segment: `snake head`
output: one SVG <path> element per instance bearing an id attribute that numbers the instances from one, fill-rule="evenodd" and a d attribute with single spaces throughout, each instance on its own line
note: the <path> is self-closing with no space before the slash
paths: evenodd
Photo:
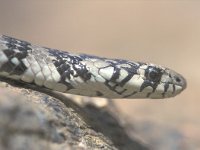
<path id="1" fill-rule="evenodd" d="M 176 72 L 170 69 L 159 66 L 154 65 L 152 64 L 148 64 L 150 65 L 146 65 L 146 67 L 144 70 L 144 81 L 142 85 L 140 90 L 142 91 L 143 90 L 148 86 L 152 87 L 153 88 L 153 92 L 148 95 L 149 98 L 160 98 L 161 96 L 164 98 L 173 97 L 180 93 L 185 89 L 187 84 L 186 81 L 183 76 Z"/>

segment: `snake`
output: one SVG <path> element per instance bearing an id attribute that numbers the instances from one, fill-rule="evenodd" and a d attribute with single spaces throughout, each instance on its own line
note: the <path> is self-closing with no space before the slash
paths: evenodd
<path id="1" fill-rule="evenodd" d="M 186 88 L 186 79 L 180 74 L 168 68 L 151 63 L 141 62 L 137 62 L 121 59 L 113 59 L 83 54 L 76 54 L 68 52 L 50 48 L 38 46 L 25 41 L 4 35 L 0 35 L 0 78 L 5 78 L 25 84 L 34 85 L 34 86 L 60 92 L 84 96 L 109 98 L 114 99 L 141 99 L 139 98 L 148 99 L 148 98 L 155 99 L 162 99 L 176 96 Z"/>

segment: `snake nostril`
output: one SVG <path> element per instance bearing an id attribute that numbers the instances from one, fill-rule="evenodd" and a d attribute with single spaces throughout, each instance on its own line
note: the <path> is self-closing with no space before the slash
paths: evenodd
<path id="1" fill-rule="evenodd" d="M 175 77 L 176 82 L 181 82 L 181 79 L 179 77 Z"/>

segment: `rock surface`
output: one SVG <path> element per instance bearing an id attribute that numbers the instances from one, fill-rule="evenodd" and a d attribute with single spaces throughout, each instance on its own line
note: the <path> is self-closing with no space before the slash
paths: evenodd
<path id="1" fill-rule="evenodd" d="M 100 108 L 90 103 L 83 105 L 79 105 L 72 100 L 76 101 L 81 98 L 77 96 L 70 96 L 70 98 L 62 94 L 44 90 L 40 92 L 43 89 L 33 88 L 36 90 L 29 89 L 30 87 L 25 85 L 21 85 L 12 81 L 5 81 L 9 83 L 1 82 L 0 112 L 0 149 L 3 150 L 42 150 L 46 149 L 51 150 L 60 150 L 83 149 L 88 150 L 92 149 L 127 150 L 145 150 L 149 149 L 139 142 L 129 137 L 126 127 L 122 125 L 124 121 L 120 118 L 120 114 L 111 102 L 102 108 Z M 21 87 L 10 86 L 14 84 Z M 90 98 L 83 98 L 89 101 Z"/>

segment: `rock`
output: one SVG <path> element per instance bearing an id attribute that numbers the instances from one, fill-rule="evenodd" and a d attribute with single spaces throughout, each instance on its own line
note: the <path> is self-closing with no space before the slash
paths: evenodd
<path id="1" fill-rule="evenodd" d="M 122 150 L 147 150 L 147 148 L 137 141 L 130 138 L 121 122 L 120 114 L 110 101 L 105 107 L 99 107 L 90 103 L 82 105 L 76 103 L 80 97 L 76 96 L 72 96 L 68 97 L 62 94 L 18 83 L 14 81 L 4 80 L 1 85 L 0 110 L 0 150 L 42 150 L 46 149 L 51 150 L 72 150 L 76 149 L 81 150 L 92 150 L 96 149 L 115 150 L 119 149 Z M 84 99 L 90 100 L 90 98 L 82 97 Z M 16 87 L 11 85 L 18 85 Z"/>

